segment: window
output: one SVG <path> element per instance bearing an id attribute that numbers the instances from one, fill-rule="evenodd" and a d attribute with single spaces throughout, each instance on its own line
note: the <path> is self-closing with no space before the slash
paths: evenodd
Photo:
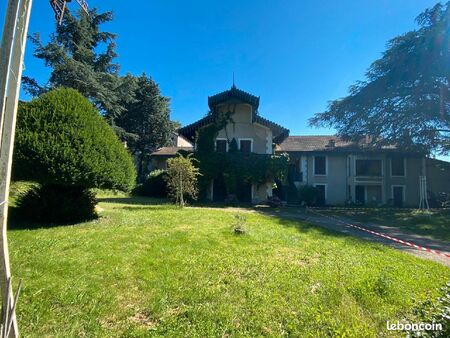
<path id="1" fill-rule="evenodd" d="M 240 151 L 246 153 L 251 153 L 252 151 L 252 140 L 241 139 L 239 142 L 240 142 Z"/>
<path id="2" fill-rule="evenodd" d="M 314 159 L 314 175 L 327 175 L 326 166 L 326 157 L 324 156 L 315 156 Z"/>
<path id="3" fill-rule="evenodd" d="M 219 139 L 217 139 L 216 142 L 216 151 L 219 152 L 223 153 L 227 152 L 227 146 L 228 148 L 227 140 Z"/>
<path id="4" fill-rule="evenodd" d="M 391 175 L 394 176 L 405 176 L 405 163 L 404 158 L 391 158 Z"/>
<path id="5" fill-rule="evenodd" d="M 366 159 L 364 160 L 356 160 L 356 176 L 382 176 L 382 162 L 381 160 L 373 159 Z"/>
<path id="6" fill-rule="evenodd" d="M 294 163 L 290 163 L 288 169 L 288 181 L 291 182 L 301 182 L 303 181 L 302 176 L 300 159 L 294 159 Z"/>

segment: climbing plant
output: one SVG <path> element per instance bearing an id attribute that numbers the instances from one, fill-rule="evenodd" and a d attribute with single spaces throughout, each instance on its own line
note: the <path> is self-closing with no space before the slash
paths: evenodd
<path id="1" fill-rule="evenodd" d="M 229 110 L 226 112 L 215 112 L 209 114 L 213 114 L 213 123 L 201 128 L 197 133 L 196 143 L 197 147 L 197 151 L 195 155 L 198 161 L 199 169 L 202 175 L 199 179 L 200 197 L 205 198 L 207 190 L 212 180 L 222 178 L 228 195 L 238 195 L 240 188 L 247 184 L 253 184 L 260 186 L 275 179 L 286 181 L 288 168 L 289 158 L 287 154 L 273 155 L 266 154 L 244 153 L 238 151 L 237 141 L 233 138 L 230 140 L 227 134 L 228 149 L 228 153 L 221 153 L 215 152 L 214 142 L 219 132 L 223 129 L 230 123 L 234 123 L 232 116 L 235 110 Z"/>

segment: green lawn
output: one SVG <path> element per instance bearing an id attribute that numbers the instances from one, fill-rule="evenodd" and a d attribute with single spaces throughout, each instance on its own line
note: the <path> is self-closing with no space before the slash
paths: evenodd
<path id="1" fill-rule="evenodd" d="M 407 209 L 391 209 L 375 208 L 371 209 L 365 208 L 362 209 L 354 208 L 348 209 L 330 209 L 323 211 L 337 216 L 341 216 L 361 222 L 371 222 L 387 226 L 398 227 L 404 231 L 450 242 L 450 210 L 443 210 L 434 209 L 431 211 L 423 211 Z"/>
<path id="2" fill-rule="evenodd" d="M 414 298 L 420 300 L 437 297 L 437 289 L 450 280 L 450 269 L 385 247 L 304 224 L 247 212 L 246 234 L 238 236 L 232 233 L 234 211 L 193 208 L 178 209 L 168 204 L 153 204 L 153 200 L 121 197 L 105 199 L 100 205 L 104 210 L 100 220 L 72 226 L 9 231 L 12 267 L 15 279 L 22 278 L 24 284 L 17 312 L 23 337 L 131 337 L 154 336 L 180 337 L 237 336 L 283 336 L 312 337 L 345 335 L 357 337 L 393 335 L 385 330 L 386 320 L 395 321 L 410 316 Z"/>

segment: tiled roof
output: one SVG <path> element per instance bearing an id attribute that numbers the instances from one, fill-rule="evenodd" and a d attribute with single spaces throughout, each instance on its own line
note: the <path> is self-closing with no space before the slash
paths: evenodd
<path id="1" fill-rule="evenodd" d="M 255 122 L 267 127 L 271 129 L 273 137 L 273 142 L 277 144 L 278 144 L 284 140 L 289 136 L 289 130 L 273 122 L 258 115 L 254 114 L 253 115 L 253 122 Z"/>
<path id="2" fill-rule="evenodd" d="M 338 137 L 333 135 L 318 135 L 316 136 L 288 136 L 283 142 L 277 146 L 276 151 L 281 152 L 302 152 L 325 151 L 334 151 L 332 152 L 341 151 L 377 151 L 396 150 L 395 146 L 386 146 L 378 148 L 368 146 L 368 141 L 364 139 L 359 142 L 355 142 L 345 141 Z"/>
<path id="3" fill-rule="evenodd" d="M 208 104 L 211 111 L 217 105 L 221 103 L 226 102 L 232 99 L 236 99 L 243 102 L 247 103 L 253 106 L 254 110 L 258 110 L 260 98 L 244 91 L 237 88 L 233 85 L 230 90 L 227 90 L 212 96 L 208 97 Z"/>
<path id="4" fill-rule="evenodd" d="M 427 158 L 427 164 L 430 166 L 437 166 L 441 168 L 443 170 L 450 170 L 450 162 L 449 162 L 442 160 L 431 158 Z"/>
<path id="5" fill-rule="evenodd" d="M 163 147 L 159 149 L 151 154 L 151 156 L 172 156 L 176 155 L 179 151 L 184 151 L 191 152 L 193 151 L 193 147 Z"/>
<path id="6" fill-rule="evenodd" d="M 193 142 L 195 141 L 196 131 L 200 128 L 210 124 L 214 122 L 214 118 L 211 114 L 193 123 L 179 129 L 178 130 L 178 134 L 181 135 L 187 139 L 188 141 Z"/>
<path id="7" fill-rule="evenodd" d="M 253 114 L 253 122 L 255 122 L 265 126 L 272 130 L 273 138 L 274 142 L 277 143 L 282 142 L 289 134 L 289 130 L 256 114 Z M 214 119 L 213 115 L 211 114 L 191 124 L 181 128 L 178 131 L 179 135 L 183 136 L 191 142 L 195 140 L 196 131 L 200 128 L 212 123 L 213 123 Z"/>
<path id="8" fill-rule="evenodd" d="M 211 113 L 205 117 L 193 123 L 179 129 L 177 132 L 191 142 L 195 141 L 196 133 L 198 129 L 214 122 L 214 109 L 218 104 L 235 100 L 249 104 L 253 106 L 252 121 L 265 126 L 271 129 L 273 136 L 273 141 L 276 143 L 282 142 L 289 134 L 289 130 L 283 127 L 260 116 L 257 111 L 259 104 L 259 97 L 253 95 L 237 88 L 233 85 L 229 90 L 221 92 L 221 93 L 208 97 L 208 103 Z"/>

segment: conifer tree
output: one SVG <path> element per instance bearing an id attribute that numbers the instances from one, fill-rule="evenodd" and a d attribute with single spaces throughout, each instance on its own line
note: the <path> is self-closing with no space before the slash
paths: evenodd
<path id="1" fill-rule="evenodd" d="M 101 30 L 101 25 L 113 20 L 113 12 L 98 13 L 96 9 L 91 9 L 88 15 L 81 9 L 74 15 L 67 10 L 61 25 L 56 26 L 56 32 L 50 36 L 50 41 L 44 45 L 38 32 L 30 38 L 35 46 L 34 56 L 44 61 L 45 65 L 52 69 L 48 83 L 41 85 L 32 78 L 24 77 L 23 81 L 25 90 L 35 96 L 57 87 L 66 87 L 75 89 L 93 102 L 97 109 L 107 117 L 109 123 L 113 124 L 114 119 L 124 110 L 123 103 L 133 99 L 134 83 L 131 76 L 119 77 L 119 65 L 113 61 L 117 56 L 115 43 L 116 35 L 112 33 Z"/>

